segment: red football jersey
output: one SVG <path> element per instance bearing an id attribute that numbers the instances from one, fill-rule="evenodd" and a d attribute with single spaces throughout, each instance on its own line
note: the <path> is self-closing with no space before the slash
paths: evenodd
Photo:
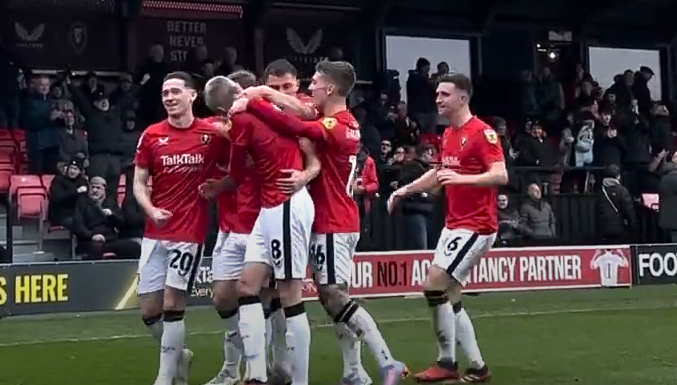
<path id="1" fill-rule="evenodd" d="M 261 207 L 261 190 L 258 181 L 254 175 L 248 175 L 237 188 L 237 214 L 233 222 L 231 229 L 233 233 L 244 234 L 249 234 L 253 231 L 254 224 L 259 214 Z"/>
<path id="2" fill-rule="evenodd" d="M 217 205 L 219 225 L 219 230 L 224 233 L 230 232 L 237 218 L 237 191 L 225 191 L 217 197 Z M 226 138 L 222 136 L 217 136 L 212 141 L 210 151 L 214 152 L 214 156 L 217 160 L 217 171 L 215 175 L 215 179 L 221 179 L 227 175 L 227 170 L 230 157 L 230 141 Z M 211 117 L 204 120 L 214 124 L 220 124 L 222 118 L 218 117 Z"/>
<path id="3" fill-rule="evenodd" d="M 462 126 L 457 128 L 451 127 L 446 128 L 443 136 L 441 156 L 443 167 L 452 169 L 460 174 L 477 175 L 488 171 L 492 163 L 504 162 L 502 148 L 496 133 L 490 126 L 476 117 L 472 118 Z M 467 229 L 484 235 L 496 232 L 498 228 L 497 217 L 497 186 L 445 185 L 446 206 L 445 226 L 450 229 Z"/>
<path id="4" fill-rule="evenodd" d="M 207 202 L 199 196 L 198 188 L 208 177 L 213 177 L 216 161 L 210 148 L 210 143 L 217 135 L 214 127 L 209 122 L 196 118 L 192 125 L 186 129 L 172 127 L 166 120 L 148 127 L 140 138 L 134 162 L 138 167 L 148 169 L 152 179 L 151 201 L 154 206 L 172 212 L 172 216 L 163 226 L 158 227 L 150 220 L 146 221 L 144 237 L 169 241 L 203 243 L 207 229 Z"/>
<path id="5" fill-rule="evenodd" d="M 288 176 L 283 174 L 281 170 L 303 170 L 303 160 L 297 137 L 280 135 L 253 115 L 245 112 L 234 115 L 231 120 L 232 124 L 229 134 L 232 144 L 230 166 L 230 177 L 240 186 L 244 181 L 248 173 L 252 174 L 259 182 L 261 194 L 261 206 L 265 208 L 276 207 L 289 199 L 288 195 L 280 191 L 276 184 L 276 180 Z M 251 159 L 251 167 L 247 167 L 248 159 Z M 268 102 L 259 101 L 272 106 Z"/>
<path id="6" fill-rule="evenodd" d="M 299 99 L 305 106 L 313 108 L 315 112 L 315 118 L 319 117 L 320 114 L 317 110 L 316 106 L 313 101 L 311 96 L 308 95 L 304 93 L 298 93 L 297 95 L 297 99 Z"/>

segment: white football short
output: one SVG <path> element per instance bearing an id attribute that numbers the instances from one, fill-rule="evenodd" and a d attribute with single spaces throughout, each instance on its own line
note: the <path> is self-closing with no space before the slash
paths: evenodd
<path id="1" fill-rule="evenodd" d="M 349 284 L 351 277 L 351 266 L 356 247 L 360 237 L 360 233 L 331 233 L 325 234 L 313 233 L 311 236 L 309 262 L 317 284 L 322 285 Z"/>
<path id="2" fill-rule="evenodd" d="M 434 255 L 432 264 L 446 270 L 449 275 L 458 282 L 464 285 L 467 281 L 474 267 L 483 255 L 485 255 L 491 248 L 496 238 L 496 234 L 482 235 L 469 230 L 461 229 L 453 229 L 444 228 L 441 233 Z"/>
<path id="3" fill-rule="evenodd" d="M 215 252 L 212 257 L 212 269 L 214 281 L 225 281 L 238 280 L 242 273 L 244 266 L 244 260 L 247 243 L 249 235 L 247 234 L 231 233 L 223 237 L 223 243 L 219 249 L 219 253 L 216 253 L 217 248 L 215 248 Z M 219 233 L 219 240 L 222 240 L 221 233 Z"/>
<path id="4" fill-rule="evenodd" d="M 212 253 L 212 257 L 214 257 L 220 254 L 223 247 L 230 233 L 226 233 L 219 230 L 217 234 L 217 238 Z"/>
<path id="5" fill-rule="evenodd" d="M 200 263 L 203 246 L 199 243 L 163 241 L 143 238 L 141 244 L 141 255 L 139 261 L 137 291 L 138 295 L 164 290 L 165 286 L 188 292 L 192 289 Z"/>
<path id="6" fill-rule="evenodd" d="M 262 208 L 260 212 L 246 246 L 245 263 L 265 263 L 271 266 L 276 280 L 299 279 L 305 278 L 308 264 L 308 255 L 311 231 L 314 217 L 314 203 L 305 187 L 293 194 L 289 200 L 278 206 L 271 208 Z"/>

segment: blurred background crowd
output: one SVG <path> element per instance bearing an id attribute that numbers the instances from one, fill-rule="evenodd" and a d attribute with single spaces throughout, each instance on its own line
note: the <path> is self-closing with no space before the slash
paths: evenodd
<path id="1" fill-rule="evenodd" d="M 511 180 L 498 197 L 500 228 L 498 245 L 535 245 L 572 243 L 623 243 L 645 241 L 649 231 L 654 240 L 677 240 L 677 161 L 669 106 L 660 102 L 649 86 L 656 69 L 645 66 L 630 69 L 602 82 L 582 64 L 552 67 L 546 64 L 538 70 L 512 74 L 517 81 L 506 91 L 493 91 L 493 97 L 483 88 L 472 102 L 475 112 L 498 132 Z M 90 259 L 136 257 L 140 253 L 137 241 L 142 235 L 143 216 L 131 193 L 134 151 L 145 126 L 166 118 L 159 96 L 163 77 L 173 70 L 185 70 L 202 85 L 214 75 L 226 75 L 242 68 L 236 47 L 226 46 L 215 52 L 203 44 L 195 44 L 180 63 L 170 59 L 163 43 L 149 45 L 146 57 L 130 72 L 110 77 L 91 72 L 74 74 L 69 67 L 47 76 L 6 44 L 0 44 L 0 129 L 7 129 L 15 139 L 21 136 L 21 161 L 17 175 L 48 176 L 46 219 L 48 229 L 61 227 L 71 232 L 77 241 L 78 254 Z M 412 181 L 437 164 L 442 132 L 448 123 L 436 113 L 435 92 L 438 77 L 453 70 L 447 62 L 433 62 L 425 57 L 411 57 L 411 69 L 405 74 L 390 69 L 350 97 L 351 109 L 361 126 L 363 144 L 353 190 L 363 216 L 361 250 L 432 249 L 442 226 L 443 198 L 423 193 L 404 200 L 393 217 L 385 215 L 385 200 L 397 188 Z M 344 59 L 343 51 L 336 46 L 328 48 L 322 57 L 335 60 Z M 660 234 L 646 228 L 647 215 L 653 215 L 660 225 Z M 210 116 L 200 98 L 194 108 L 198 117 Z M 589 197 L 582 205 L 560 197 L 574 195 Z M 503 100 L 511 100 L 511 113 L 501 115 Z M 612 84 L 605 89 L 599 83 Z"/>

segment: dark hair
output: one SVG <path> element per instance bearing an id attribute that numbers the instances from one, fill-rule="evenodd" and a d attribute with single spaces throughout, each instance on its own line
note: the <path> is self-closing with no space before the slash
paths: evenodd
<path id="1" fill-rule="evenodd" d="M 499 116 L 496 116 L 492 117 L 492 124 L 494 128 L 501 126 L 505 126 L 506 124 L 506 120 L 503 118 Z"/>
<path id="2" fill-rule="evenodd" d="M 166 75 L 164 79 L 163 78 L 163 83 L 167 81 L 176 79 L 177 80 L 183 80 L 185 84 L 185 87 L 192 89 L 196 89 L 195 83 L 191 75 L 186 72 L 180 71 L 175 71 L 177 72 L 172 72 Z"/>
<path id="3" fill-rule="evenodd" d="M 473 88 L 472 83 L 469 77 L 461 73 L 454 73 L 446 74 L 441 76 L 437 79 L 439 83 L 452 83 L 458 89 L 466 92 L 469 98 L 472 97 L 473 92 Z"/>
<path id="4" fill-rule="evenodd" d="M 255 86 L 257 85 L 257 80 L 256 75 L 251 72 L 244 70 L 240 70 L 235 72 L 234 72 L 227 76 L 227 78 L 233 81 L 243 88 L 243 89 Z"/>
<path id="5" fill-rule="evenodd" d="M 621 171 L 619 166 L 614 164 L 611 164 L 606 166 L 603 173 L 604 177 L 611 178 L 616 178 L 620 176 Z"/>
<path id="6" fill-rule="evenodd" d="M 418 157 L 420 157 L 424 155 L 427 151 L 431 151 L 433 148 L 433 146 L 428 143 L 422 143 L 418 145 L 415 150 L 417 158 Z"/>
<path id="7" fill-rule="evenodd" d="M 268 65 L 264 71 L 264 82 L 271 75 L 278 77 L 281 77 L 289 74 L 294 77 L 297 77 L 298 75 L 296 68 L 289 61 L 285 59 L 277 59 L 268 64 Z"/>
<path id="8" fill-rule="evenodd" d="M 354 67 L 349 63 L 345 61 L 330 61 L 324 60 L 317 63 L 315 71 L 328 78 L 330 82 L 334 84 L 337 88 L 337 91 L 340 96 L 347 97 L 354 87 L 356 82 L 356 73 Z"/>
<path id="9" fill-rule="evenodd" d="M 430 63 L 428 59 L 421 57 L 417 59 L 416 64 L 416 69 L 418 70 L 425 66 L 430 66 Z"/>
<path id="10" fill-rule="evenodd" d="M 596 102 L 595 98 L 590 95 L 582 94 L 577 98 L 577 101 L 581 107 L 588 107 L 586 108 L 592 107 L 595 103 Z"/>

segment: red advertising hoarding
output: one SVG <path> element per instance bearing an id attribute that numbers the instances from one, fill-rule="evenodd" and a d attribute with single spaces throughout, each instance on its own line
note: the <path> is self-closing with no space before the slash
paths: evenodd
<path id="1" fill-rule="evenodd" d="M 490 250 L 475 267 L 466 286 L 466 292 L 485 292 L 616 287 L 631 286 L 630 246 L 563 246 L 557 247 L 504 248 Z M 400 252 L 386 252 L 358 253 L 354 258 L 350 294 L 355 297 L 384 297 L 421 294 L 421 286 L 426 277 L 433 255 L 433 251 L 404 251 Z M 307 279 L 304 289 L 304 298 L 313 299 L 317 293 L 312 279 Z"/>

